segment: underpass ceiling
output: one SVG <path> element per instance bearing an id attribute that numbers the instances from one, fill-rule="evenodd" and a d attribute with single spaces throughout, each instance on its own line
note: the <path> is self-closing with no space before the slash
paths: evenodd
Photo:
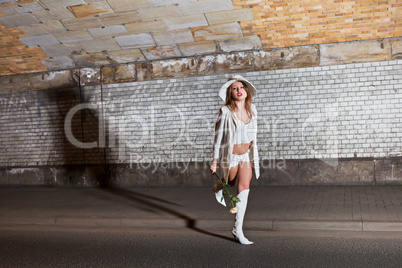
<path id="1" fill-rule="evenodd" d="M 92 66 L 98 66 L 143 61 L 185 57 L 224 52 L 230 52 L 231 48 L 226 45 L 228 40 L 239 44 L 239 50 L 246 49 L 257 49 L 262 46 L 259 37 L 245 37 L 239 22 L 253 19 L 252 8 L 236 9 L 231 0 L 205 0 L 201 1 L 187 0 L 109 0 L 105 1 L 87 0 L 24 0 L 20 1 L 0 0 L 0 53 L 2 61 L 0 65 L 0 75 L 5 75 Z"/>
<path id="2" fill-rule="evenodd" d="M 148 61 L 246 51 L 354 41 L 402 37 L 402 6 L 399 0 L 374 1 L 360 0 L 328 0 L 324 1 L 310 0 L 278 1 L 264 0 L 25 0 L 0 0 L 0 76 L 88 67 L 94 67 Z"/>

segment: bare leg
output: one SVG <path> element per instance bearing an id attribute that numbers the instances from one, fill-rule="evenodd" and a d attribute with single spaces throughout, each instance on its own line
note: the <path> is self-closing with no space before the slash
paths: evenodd
<path id="1" fill-rule="evenodd" d="M 233 225 L 232 233 L 237 240 L 242 244 L 247 245 L 254 244 L 250 241 L 244 236 L 243 229 L 243 223 L 248 201 L 250 183 L 252 176 L 252 166 L 250 162 L 239 162 L 237 175 L 238 181 L 238 193 L 237 197 L 241 200 L 235 204 L 238 208 L 238 212 L 236 213 L 234 227 Z"/>
<path id="2" fill-rule="evenodd" d="M 228 184 L 232 186 L 234 186 L 236 182 L 237 175 L 239 167 L 239 165 L 238 165 L 234 167 L 232 167 L 230 168 L 229 173 Z"/>
<path id="3" fill-rule="evenodd" d="M 250 162 L 239 162 L 237 174 L 238 182 L 238 193 L 239 193 L 244 190 L 246 190 L 250 188 L 250 184 L 252 176 L 252 166 Z"/>

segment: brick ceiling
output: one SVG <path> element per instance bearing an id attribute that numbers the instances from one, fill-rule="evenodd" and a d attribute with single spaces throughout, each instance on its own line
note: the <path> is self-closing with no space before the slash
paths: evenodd
<path id="1" fill-rule="evenodd" d="M 252 9 L 236 9 L 231 0 L 113 0 L 102 1 L 92 0 L 0 0 L 0 58 L 0 75 L 5 75 L 66 69 L 89 66 L 96 66 L 191 56 L 231 51 L 230 44 L 225 43 L 219 44 L 228 40 L 247 43 L 245 49 L 254 49 L 262 47 L 259 38 L 245 38 L 239 23 L 242 20 L 249 20 L 253 18 Z"/>
<path id="2" fill-rule="evenodd" d="M 312 0 L 273 0 L 17 0 L 0 0 L 0 76 L 87 67 L 92 67 L 204 55 L 275 48 L 387 38 L 400 37 L 402 32 L 402 5 L 399 0 L 328 0 L 324 1 Z"/>

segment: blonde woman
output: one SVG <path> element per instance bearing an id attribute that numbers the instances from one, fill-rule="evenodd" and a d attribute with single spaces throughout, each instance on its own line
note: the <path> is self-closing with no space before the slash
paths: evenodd
<path id="1" fill-rule="evenodd" d="M 242 244 L 249 245 L 253 243 L 244 236 L 242 228 L 250 190 L 250 182 L 252 177 L 253 169 L 258 180 L 259 174 L 259 165 L 257 145 L 257 112 L 254 104 L 252 104 L 252 97 L 255 97 L 257 92 L 254 86 L 239 74 L 231 77 L 220 89 L 219 95 L 226 104 L 221 108 L 215 127 L 214 154 L 212 163 L 210 167 L 212 174 L 216 173 L 218 166 L 223 170 L 224 175 L 223 180 L 230 185 L 235 185 L 237 180 L 237 197 L 241 201 L 236 203 L 238 210 L 235 216 L 235 223 L 232 230 L 234 237 Z M 223 197 L 223 187 L 220 179 L 213 188 L 218 202 L 225 206 L 227 206 Z"/>

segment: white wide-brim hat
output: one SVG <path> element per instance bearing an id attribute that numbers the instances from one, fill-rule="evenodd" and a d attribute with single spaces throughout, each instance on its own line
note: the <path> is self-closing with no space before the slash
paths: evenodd
<path id="1" fill-rule="evenodd" d="M 255 97 L 257 93 L 257 91 L 255 87 L 247 80 L 243 77 L 239 75 L 235 75 L 231 77 L 233 79 L 231 79 L 224 84 L 219 91 L 219 97 L 225 102 L 226 102 L 227 88 L 235 82 L 239 81 L 244 82 L 247 86 L 251 95 L 251 97 Z"/>

